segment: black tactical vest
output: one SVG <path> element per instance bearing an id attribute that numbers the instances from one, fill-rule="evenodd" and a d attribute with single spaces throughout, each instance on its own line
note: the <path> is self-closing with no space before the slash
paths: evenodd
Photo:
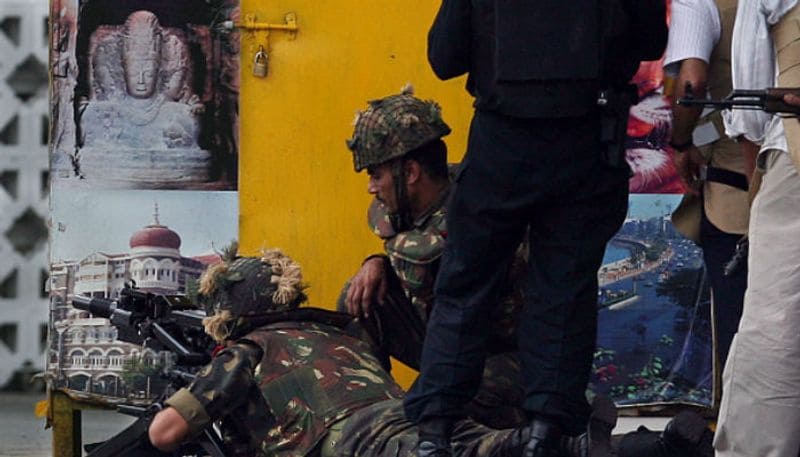
<path id="1" fill-rule="evenodd" d="M 510 116 L 531 118 L 580 116 L 596 109 L 599 90 L 627 83 L 634 74 L 642 57 L 634 24 L 637 11 L 631 11 L 631 4 L 658 0 L 472 0 L 471 52 L 468 88 L 476 98 L 476 108 L 496 111 Z M 666 38 L 666 26 L 662 23 L 664 30 L 664 42 Z"/>

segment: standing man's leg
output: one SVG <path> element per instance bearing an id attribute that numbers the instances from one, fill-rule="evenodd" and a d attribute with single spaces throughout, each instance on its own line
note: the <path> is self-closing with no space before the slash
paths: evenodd
<path id="1" fill-rule="evenodd" d="M 723 393 L 714 444 L 717 457 L 796 457 L 800 448 L 800 371 L 800 259 L 800 177 L 788 154 L 781 151 L 769 151 L 765 172 L 760 190 L 752 205 L 749 233 L 750 243 L 748 285 L 738 333 L 734 337 L 723 375 Z"/>
<path id="2" fill-rule="evenodd" d="M 745 292 L 747 284 L 747 269 L 745 264 L 740 267 L 730 275 L 726 276 L 724 272 L 725 266 L 731 259 L 734 254 L 736 246 L 742 235 L 723 232 L 718 228 L 703 214 L 701 221 L 700 239 L 705 263 L 712 291 L 712 311 L 714 331 L 714 345 L 716 360 L 717 373 L 721 373 L 728 355 L 729 349 L 741 318 Z"/>
<path id="3" fill-rule="evenodd" d="M 628 187 L 626 171 L 599 165 L 592 175 L 587 177 L 567 195 L 543 206 L 531 222 L 529 275 L 525 313 L 517 330 L 526 391 L 525 409 L 539 416 L 551 419 L 572 435 L 584 432 L 590 411 L 585 395 L 596 345 L 598 280 L 597 275 L 608 241 L 617 231 L 624 220 L 627 210 Z"/>
<path id="4" fill-rule="evenodd" d="M 566 119 L 516 119 L 478 111 L 473 121 L 468 152 L 448 215 L 448 241 L 436 287 L 437 299 L 428 325 L 420 375 L 406 400 L 406 412 L 410 420 L 421 423 L 421 434 L 428 419 L 459 417 L 461 407 L 476 391 L 485 354 L 485 320 L 489 303 L 525 228 L 529 223 L 538 225 L 537 236 L 559 233 L 529 278 L 549 281 L 551 290 L 562 290 L 550 309 L 558 314 L 538 328 L 550 327 L 560 329 L 543 335 L 530 321 L 543 313 L 535 310 L 542 301 L 529 298 L 524 327 L 518 334 L 526 336 L 525 348 L 531 351 L 524 376 L 529 394 L 527 404 L 535 414 L 541 408 L 558 418 L 574 415 L 585 425 L 588 412 L 586 405 L 576 408 L 562 406 L 579 400 L 562 400 L 580 389 L 579 397 L 583 398 L 593 353 L 596 316 L 596 271 L 600 264 L 605 243 L 623 221 L 627 200 L 627 170 L 610 168 L 601 162 L 598 140 L 599 122 L 593 117 Z M 568 388 L 560 390 L 526 377 L 540 368 L 549 374 L 556 373 L 555 383 L 565 382 Z M 553 269 L 551 278 L 549 262 L 562 260 L 558 252 L 567 237 L 578 245 L 564 253 L 564 264 Z M 562 307 L 554 304 L 578 298 L 582 303 Z M 578 356 L 566 345 L 581 340 Z M 546 215 L 537 210 L 558 212 L 558 216 Z M 576 319 L 580 320 L 577 332 L 572 326 Z M 541 255 L 532 247 L 531 257 Z M 545 227 L 549 222 L 564 225 Z M 591 252 L 578 252 L 585 247 Z"/>
<path id="5" fill-rule="evenodd" d="M 411 421 L 421 423 L 421 433 L 426 429 L 424 423 L 434 419 L 445 419 L 451 422 L 463 415 L 462 407 L 477 391 L 486 354 L 488 307 L 494 300 L 498 286 L 505 277 L 507 269 L 520 242 L 527 222 L 524 209 L 527 205 L 528 192 L 524 190 L 525 170 L 530 169 L 529 158 L 507 143 L 502 126 L 493 117 L 477 111 L 470 130 L 469 149 L 460 169 L 447 217 L 448 232 L 447 242 L 436 284 L 436 300 L 428 324 L 423 351 L 421 373 L 406 399 L 406 413 Z M 530 151 L 536 153 L 535 144 Z"/>

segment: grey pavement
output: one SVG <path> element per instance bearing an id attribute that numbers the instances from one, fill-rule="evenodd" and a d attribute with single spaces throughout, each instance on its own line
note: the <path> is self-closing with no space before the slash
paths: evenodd
<path id="1" fill-rule="evenodd" d="M 45 419 L 35 417 L 34 409 L 37 402 L 45 398 L 44 393 L 32 394 L 0 393 L 0 457 L 43 457 L 51 455 L 52 443 L 51 430 L 45 428 Z M 131 423 L 134 419 L 116 413 L 110 410 L 84 411 L 82 415 L 82 425 L 83 443 L 89 443 L 105 440 Z"/>
<path id="2" fill-rule="evenodd" d="M 45 420 L 34 416 L 35 403 L 45 398 L 44 394 L 30 394 L 0 393 L 0 457 L 45 457 L 51 455 L 52 443 L 51 431 L 45 428 Z M 124 428 L 134 420 L 111 410 L 93 410 L 82 412 L 82 434 L 84 443 L 91 443 L 105 440 Z M 634 430 L 640 425 L 644 425 L 653 430 L 662 430 L 669 418 L 653 417 L 620 417 L 615 433 L 623 433 Z"/>

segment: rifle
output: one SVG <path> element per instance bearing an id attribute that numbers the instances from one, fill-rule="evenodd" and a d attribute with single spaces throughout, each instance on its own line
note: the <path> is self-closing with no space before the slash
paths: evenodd
<path id="1" fill-rule="evenodd" d="M 800 88 L 769 88 L 761 90 L 734 90 L 724 98 L 720 100 L 698 98 L 694 95 L 691 84 L 687 83 L 683 97 L 678 100 L 678 105 L 689 106 L 709 106 L 718 109 L 739 109 L 760 110 L 770 113 L 781 114 L 787 117 L 797 117 L 800 113 L 800 106 L 789 105 L 783 101 L 784 95 L 789 94 L 800 95 Z"/>
<path id="2" fill-rule="evenodd" d="M 113 300 L 76 295 L 72 297 L 72 304 L 75 308 L 87 311 L 96 316 L 108 318 L 118 331 L 118 338 L 122 341 L 145 346 L 155 350 L 167 350 L 176 354 L 175 365 L 188 368 L 203 366 L 211 361 L 209 353 L 214 342 L 203 331 L 202 320 L 205 315 L 199 311 L 183 296 L 155 294 L 126 285 L 118 300 Z M 178 369 L 164 369 L 160 375 L 170 381 L 160 398 L 147 407 L 123 404 L 117 406 L 117 412 L 138 418 L 131 425 L 104 442 L 86 445 L 87 457 L 110 457 L 208 455 L 212 457 L 225 457 L 221 437 L 212 426 L 207 427 L 193 442 L 182 444 L 178 450 L 165 454 L 152 446 L 147 435 L 149 426 L 153 418 L 163 407 L 163 402 L 172 392 L 191 383 L 194 378 L 192 373 Z"/>

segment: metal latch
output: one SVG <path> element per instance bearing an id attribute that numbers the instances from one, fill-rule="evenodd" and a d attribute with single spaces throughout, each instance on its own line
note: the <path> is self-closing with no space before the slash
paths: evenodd
<path id="1" fill-rule="evenodd" d="M 258 22 L 255 14 L 249 14 L 245 15 L 244 21 L 237 23 L 233 21 L 226 21 L 222 24 L 225 29 L 231 30 L 237 28 L 249 31 L 265 31 L 268 33 L 273 30 L 280 31 L 285 31 L 289 33 L 289 39 L 293 40 L 296 36 L 298 30 L 296 13 L 290 12 L 284 16 L 285 23 L 281 24 L 268 23 L 264 22 Z"/>

